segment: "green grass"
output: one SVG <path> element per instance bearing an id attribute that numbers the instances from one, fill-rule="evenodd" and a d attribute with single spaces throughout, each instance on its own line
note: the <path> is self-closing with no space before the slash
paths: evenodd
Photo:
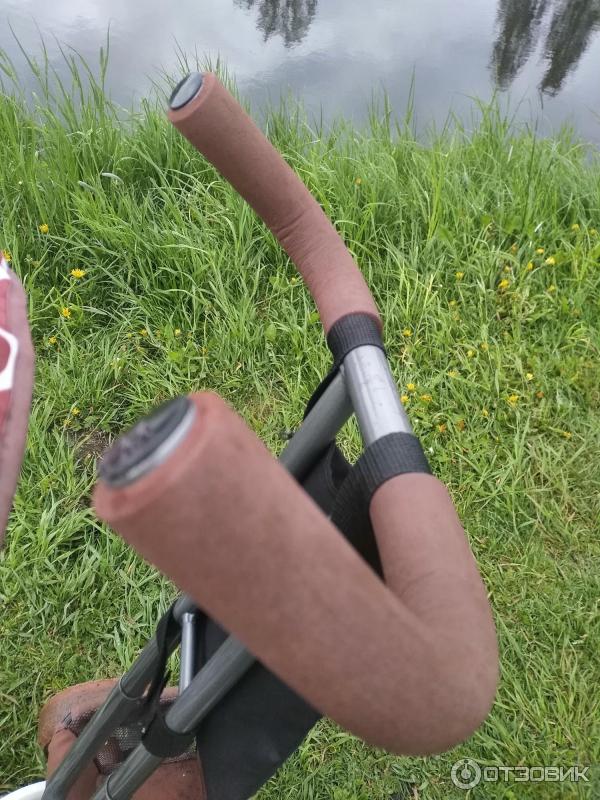
<path id="1" fill-rule="evenodd" d="M 456 122 L 425 142 L 415 139 L 408 120 L 395 126 L 386 110 L 373 113 L 369 129 L 359 133 L 341 120 L 328 130 L 308 125 L 301 111 L 291 106 L 270 112 L 264 121 L 269 137 L 314 193 L 356 257 L 382 312 L 391 368 L 435 471 L 451 488 L 490 593 L 501 646 L 502 679 L 495 706 L 485 725 L 465 744 L 448 754 L 423 760 L 377 752 L 324 721 L 259 795 L 260 800 L 382 800 L 386 798 L 544 798 L 581 796 L 575 785 L 488 784 L 468 794 L 452 787 L 449 767 L 461 756 L 496 765 L 600 764 L 600 540 L 600 163 L 567 132 L 541 141 L 528 129 L 515 130 L 496 105 L 477 109 L 477 124 L 469 132 Z M 76 81 L 51 100 L 48 85 L 34 108 L 18 96 L 0 95 L 0 244 L 8 248 L 29 295 L 31 325 L 37 353 L 37 378 L 26 459 L 0 564 L 0 789 L 12 789 L 40 777 L 44 765 L 35 743 L 36 716 L 45 699 L 69 684 L 118 674 L 129 665 L 174 590 L 93 517 L 89 503 L 97 450 L 157 402 L 191 390 L 212 389 L 225 396 L 275 452 L 280 448 L 279 431 L 299 425 L 305 404 L 330 362 L 311 299 L 273 238 L 223 179 L 171 128 L 153 100 L 127 118 L 104 97 L 100 82 L 78 98 Z M 352 424 L 340 436 L 346 452 L 356 456 L 361 442 Z M 80 280 L 69 276 L 72 268 L 86 271 Z"/>

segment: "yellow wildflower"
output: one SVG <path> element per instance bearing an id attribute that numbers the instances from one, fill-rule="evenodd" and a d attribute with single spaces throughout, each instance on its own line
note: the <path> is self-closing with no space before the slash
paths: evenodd
<path id="1" fill-rule="evenodd" d="M 86 271 L 78 268 L 76 268 L 71 270 L 70 274 L 73 278 L 77 279 L 81 279 L 82 278 L 86 275 Z"/>
<path id="2" fill-rule="evenodd" d="M 48 337 L 48 343 L 52 345 L 56 344 L 57 342 L 57 338 L 55 335 Z"/>
<path id="3" fill-rule="evenodd" d="M 179 337 L 181 334 L 181 329 L 177 328 L 174 331 L 174 335 L 175 337 Z"/>
<path id="4" fill-rule="evenodd" d="M 544 249 L 545 248 L 540 247 L 538 248 L 537 248 L 535 252 L 540 255 L 541 255 L 545 252 Z"/>
<path id="5" fill-rule="evenodd" d="M 526 270 L 528 271 L 532 271 L 534 267 L 534 265 L 532 261 L 529 261 L 526 266 Z"/>
<path id="6" fill-rule="evenodd" d="M 482 415 L 487 418 L 488 416 L 489 418 L 489 411 L 486 409 L 488 408 L 483 408 L 482 411 Z"/>
<path id="7" fill-rule="evenodd" d="M 71 312 L 69 308 L 64 306 L 61 310 L 60 314 L 65 318 L 67 318 L 67 319 L 71 317 Z"/>
<path id="8" fill-rule="evenodd" d="M 413 334 L 412 330 L 409 328 L 405 328 L 402 332 L 404 337 L 411 337 Z"/>
<path id="9" fill-rule="evenodd" d="M 486 342 L 482 342 L 480 345 L 481 350 L 485 352 L 487 352 L 489 349 L 489 344 Z"/>
<path id="10" fill-rule="evenodd" d="M 498 290 L 503 291 L 509 287 L 510 286 L 510 282 L 509 280 L 505 278 L 500 281 L 498 285 Z"/>
<path id="11" fill-rule="evenodd" d="M 457 370 L 451 370 L 447 373 L 449 377 L 454 378 L 458 377 L 459 374 Z"/>
<path id="12" fill-rule="evenodd" d="M 465 430 L 466 425 L 465 421 L 462 419 L 456 423 L 456 428 L 461 432 Z"/>
<path id="13" fill-rule="evenodd" d="M 11 262 L 12 260 L 12 256 L 10 251 L 8 250 L 4 250 L 3 252 L 2 250 L 5 259 L 7 262 Z"/>
<path id="14" fill-rule="evenodd" d="M 362 182 L 362 180 L 360 177 L 356 177 L 355 180 L 355 185 L 360 186 Z"/>
<path id="15" fill-rule="evenodd" d="M 415 392 L 416 388 L 416 386 L 414 383 L 410 382 L 407 385 L 407 390 L 410 392 Z"/>
<path id="16" fill-rule="evenodd" d="M 562 435 L 565 439 L 571 439 L 572 437 L 572 433 L 568 431 L 564 431 L 563 430 Z"/>
<path id="17" fill-rule="evenodd" d="M 457 305 L 457 301 L 453 299 L 454 300 L 449 301 L 449 306 L 451 307 L 455 307 Z"/>
<path id="18" fill-rule="evenodd" d="M 432 395 L 428 394 L 422 394 L 420 397 L 420 399 L 424 402 L 428 403 L 432 401 Z"/>
<path id="19" fill-rule="evenodd" d="M 556 286 L 553 284 L 552 284 L 548 287 L 547 291 L 551 293 L 555 292 L 556 290 Z"/>
<path id="20" fill-rule="evenodd" d="M 48 234 L 49 230 L 49 227 L 47 223 L 43 223 L 39 225 L 39 229 L 40 233 L 44 234 Z"/>
<path id="21" fill-rule="evenodd" d="M 290 280 L 290 282 L 293 286 L 294 285 L 296 284 L 298 280 L 297 276 L 292 276 Z"/>
<path id="22" fill-rule="evenodd" d="M 455 272 L 455 276 L 457 280 L 461 280 L 464 276 L 464 272 L 460 271 Z"/>
<path id="23" fill-rule="evenodd" d="M 555 257 L 551 256 L 547 258 L 546 258 L 544 263 L 549 266 L 553 266 L 556 264 L 556 260 Z"/>
<path id="24" fill-rule="evenodd" d="M 532 373 L 528 372 L 525 377 L 526 377 L 526 380 L 529 381 L 533 380 L 534 376 Z"/>
<path id="25" fill-rule="evenodd" d="M 509 273 L 512 271 L 512 267 L 508 264 L 505 264 L 503 270 L 504 273 Z"/>
<path id="26" fill-rule="evenodd" d="M 143 328 L 139 330 L 139 335 L 145 337 L 149 334 L 148 333 L 147 329 Z"/>
<path id="27" fill-rule="evenodd" d="M 437 428 L 440 433 L 442 433 L 446 432 L 447 428 L 447 425 L 444 423 L 442 423 L 437 425 Z"/>
<path id="28" fill-rule="evenodd" d="M 516 406 L 519 400 L 519 395 L 515 394 L 511 394 L 511 395 L 507 397 L 507 401 L 512 407 Z"/>
<path id="29" fill-rule="evenodd" d="M 80 415 L 81 412 L 79 408 L 75 406 L 75 407 L 72 408 L 71 413 L 72 416 L 76 416 Z"/>
<path id="30" fill-rule="evenodd" d="M 405 394 L 403 394 L 400 399 L 403 404 L 405 404 L 410 401 L 409 395 Z"/>
<path id="31" fill-rule="evenodd" d="M 580 226 L 578 223 L 574 223 L 571 227 L 571 230 L 575 231 L 579 231 L 580 230 Z"/>
<path id="32" fill-rule="evenodd" d="M 470 348 L 467 352 L 467 357 L 469 358 L 473 358 L 475 355 L 475 351 L 471 349 Z"/>

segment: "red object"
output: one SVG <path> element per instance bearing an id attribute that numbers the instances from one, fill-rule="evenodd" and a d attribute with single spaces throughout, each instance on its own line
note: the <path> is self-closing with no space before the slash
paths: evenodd
<path id="1" fill-rule="evenodd" d="M 6 526 L 16 486 L 24 451 L 33 384 L 34 364 L 34 354 L 26 314 L 26 298 L 22 287 L 16 276 L 10 269 L 4 257 L 0 253 L 0 546 L 3 541 Z"/>

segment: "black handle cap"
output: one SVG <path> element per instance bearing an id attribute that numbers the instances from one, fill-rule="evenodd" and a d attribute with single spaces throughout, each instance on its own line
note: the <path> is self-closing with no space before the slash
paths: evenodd
<path id="1" fill-rule="evenodd" d="M 138 422 L 128 431 L 119 437 L 107 451 L 101 461 L 98 470 L 100 478 L 111 486 L 125 485 L 149 471 L 163 460 L 159 452 L 171 449 L 165 446 L 170 437 L 172 437 L 193 409 L 193 404 L 187 396 L 181 396 L 163 404 Z"/>

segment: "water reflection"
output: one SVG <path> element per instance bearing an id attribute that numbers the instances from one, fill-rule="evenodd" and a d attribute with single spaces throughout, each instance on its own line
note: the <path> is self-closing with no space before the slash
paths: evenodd
<path id="1" fill-rule="evenodd" d="M 265 42 L 275 34 L 279 34 L 282 38 L 286 47 L 290 47 L 301 42 L 307 32 L 314 17 L 318 0 L 235 0 L 237 5 L 249 9 L 253 7 L 258 7 L 258 28 L 262 31 Z"/>
<path id="2" fill-rule="evenodd" d="M 540 84 L 541 90 L 553 95 L 558 93 L 567 74 L 575 68 L 581 56 L 589 44 L 593 34 L 600 28 L 600 0 L 563 0 L 553 16 L 545 45 L 545 56 L 550 64 Z"/>
<path id="3" fill-rule="evenodd" d="M 537 46 L 542 20 L 552 9 L 552 15 L 543 48 L 543 57 L 547 64 L 546 71 L 539 85 L 541 91 L 554 96 L 559 92 L 568 73 L 574 69 L 591 41 L 593 35 L 600 27 L 600 0 L 499 0 L 497 19 L 498 36 L 493 47 L 491 66 L 497 85 L 504 90 L 508 88 Z"/>
<path id="4" fill-rule="evenodd" d="M 508 88 L 520 70 L 525 64 L 534 48 L 536 36 L 542 19 L 550 3 L 550 0 L 499 0 L 497 24 L 500 30 L 498 37 L 493 47 L 492 64 L 498 86 L 503 89 Z"/>
<path id="5" fill-rule="evenodd" d="M 386 89 L 392 106 L 400 116 L 413 97 L 417 131 L 423 132 L 432 121 L 443 127 L 449 107 L 458 117 L 469 118 L 473 96 L 486 101 L 494 89 L 494 77 L 507 89 L 510 83 L 521 102 L 514 112 L 518 120 L 539 116 L 541 129 L 549 133 L 568 120 L 584 138 L 600 144 L 600 125 L 589 98 L 597 98 L 600 37 L 597 32 L 599 0 L 465 0 L 452 4 L 445 0 L 327 0 L 179 0 L 176 13 L 162 0 L 0 0 L 0 46 L 13 61 L 20 83 L 27 93 L 40 90 L 8 25 L 9 21 L 26 52 L 40 59 L 40 32 L 49 62 L 68 85 L 70 76 L 58 45 L 67 53 L 74 47 L 97 73 L 98 49 L 105 44 L 108 22 L 112 27 L 107 89 L 117 104 L 136 106 L 152 89 L 153 80 L 161 74 L 179 75 L 181 54 L 213 63 L 220 57 L 237 80 L 240 92 L 256 110 L 290 92 L 302 99 L 308 113 L 328 123 L 341 114 L 360 127 L 367 122 L 373 93 Z M 415 92 L 411 95 L 411 75 L 415 75 Z M 535 90 L 541 84 L 545 95 Z"/>

